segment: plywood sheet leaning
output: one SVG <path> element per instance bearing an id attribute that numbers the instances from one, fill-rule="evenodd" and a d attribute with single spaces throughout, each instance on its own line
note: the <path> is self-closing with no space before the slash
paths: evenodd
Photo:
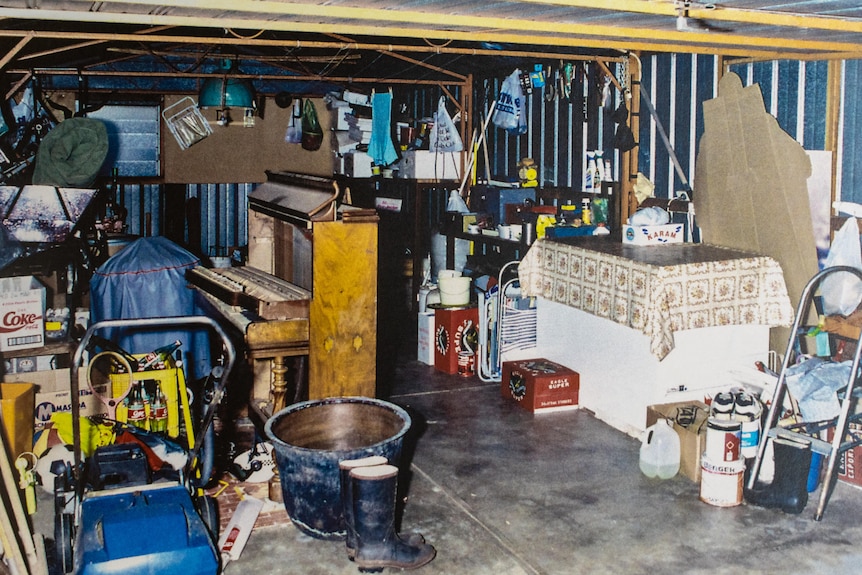
<path id="1" fill-rule="evenodd" d="M 795 304 L 808 280 L 818 271 L 816 248 L 806 182 L 811 173 L 810 160 L 801 145 L 780 128 L 775 118 L 766 111 L 759 85 L 743 87 L 738 75 L 729 73 L 720 80 L 718 97 L 704 102 L 704 130 L 697 159 L 693 199 L 703 239 L 707 243 L 755 252 L 772 257 L 781 264 L 791 302 Z M 783 352 L 789 336 L 789 329 L 772 329 L 771 348 Z"/>

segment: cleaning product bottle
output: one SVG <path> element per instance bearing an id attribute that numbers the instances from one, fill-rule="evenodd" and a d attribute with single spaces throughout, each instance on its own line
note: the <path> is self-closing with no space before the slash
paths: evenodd
<path id="1" fill-rule="evenodd" d="M 587 152 L 587 159 L 588 157 L 587 167 L 585 175 L 585 191 L 591 193 L 593 192 L 595 184 L 594 179 L 596 169 L 595 156 L 594 152 Z"/>
<path id="2" fill-rule="evenodd" d="M 680 465 L 680 442 L 679 435 L 672 429 L 670 420 L 660 418 L 658 422 L 646 429 L 643 435 L 639 463 L 641 471 L 648 477 L 657 477 L 661 479 L 668 479 L 673 477 L 678 473 Z"/>

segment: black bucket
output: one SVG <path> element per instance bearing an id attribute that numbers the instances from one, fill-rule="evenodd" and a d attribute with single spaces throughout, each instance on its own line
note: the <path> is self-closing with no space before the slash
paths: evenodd
<path id="1" fill-rule="evenodd" d="M 343 539 L 346 535 L 341 498 L 339 462 L 374 455 L 385 456 L 391 464 L 398 466 L 404 437 L 411 426 L 411 419 L 404 409 L 385 401 L 363 397 L 345 397 L 308 401 L 294 404 L 276 413 L 266 422 L 265 433 L 273 445 L 286 510 L 293 523 L 303 532 L 317 539 Z"/>

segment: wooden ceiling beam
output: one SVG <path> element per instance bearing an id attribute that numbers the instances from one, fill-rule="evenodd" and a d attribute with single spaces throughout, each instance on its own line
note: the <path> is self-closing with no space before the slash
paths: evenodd
<path id="1" fill-rule="evenodd" d="M 188 26 L 202 28 L 262 30 L 327 34 L 335 32 L 344 34 L 378 37 L 476 41 L 570 47 L 588 49 L 607 49 L 609 45 L 628 51 L 636 50 L 662 52 L 723 54 L 734 56 L 792 58 L 797 54 L 822 53 L 825 59 L 836 53 L 849 54 L 862 54 L 862 45 L 850 42 L 837 42 L 825 40 L 800 40 L 789 42 L 785 39 L 717 33 L 683 32 L 626 27 L 600 26 L 577 23 L 564 24 L 531 19 L 478 18 L 482 25 L 470 31 L 454 30 L 451 16 L 447 28 L 402 27 L 392 25 L 327 23 L 228 17 L 175 16 L 168 15 L 50 10 L 35 10 L 0 8 L 0 17 L 43 20 L 94 22 L 98 23 Z M 463 26 L 468 18 L 459 16 L 456 21 L 458 26 Z M 231 38 L 241 43 L 246 39 Z M 391 14 L 403 11 L 383 11 Z M 230 38 L 221 38 L 223 44 Z"/>
<path id="2" fill-rule="evenodd" d="M 692 2 L 687 11 L 687 16 L 696 19 L 792 28 L 862 33 L 862 20 L 855 18 L 848 18 L 796 13 L 791 11 L 781 11 L 723 7 L 720 2 L 706 3 L 708 2 Z M 679 15 L 680 3 L 674 0 L 514 0 L 519 3 L 557 6 L 561 7 L 586 8 L 611 12 L 623 12 L 673 17 Z M 708 9 L 707 5 L 714 6 Z"/>
<path id="3" fill-rule="evenodd" d="M 107 40 L 92 40 L 77 44 L 28 54 L 20 57 L 19 60 L 24 61 L 52 55 L 69 51 L 82 49 L 107 42 Z M 161 32 L 173 28 L 172 26 L 160 26 L 134 32 L 135 35 L 140 35 L 153 34 L 157 32 Z"/>
<path id="4" fill-rule="evenodd" d="M 32 34 L 28 34 L 21 38 L 17 44 L 8 52 L 0 59 L 0 70 L 6 67 L 7 64 L 14 59 L 17 54 L 32 40 L 34 36 Z"/>

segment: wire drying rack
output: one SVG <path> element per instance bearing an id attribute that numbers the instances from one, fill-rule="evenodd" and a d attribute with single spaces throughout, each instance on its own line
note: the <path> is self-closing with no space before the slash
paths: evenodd
<path id="1" fill-rule="evenodd" d="M 212 128 L 202 114 L 193 99 L 186 96 L 166 108 L 162 113 L 163 119 L 179 145 L 184 150 L 212 134 Z"/>

